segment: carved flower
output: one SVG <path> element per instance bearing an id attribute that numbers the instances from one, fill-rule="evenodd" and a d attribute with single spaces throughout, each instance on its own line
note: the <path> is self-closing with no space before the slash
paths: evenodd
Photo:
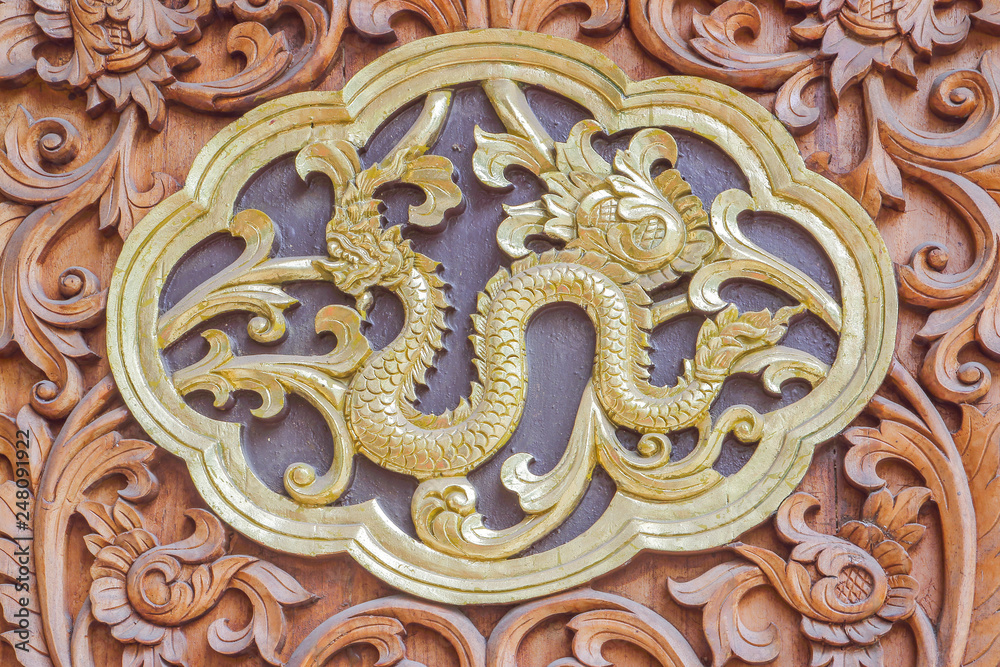
<path id="1" fill-rule="evenodd" d="M 509 134 L 496 135 L 476 130 L 477 148 L 473 163 L 477 175 L 484 184 L 499 188 L 509 185 L 503 171 L 509 166 L 523 167 L 540 177 L 549 192 L 536 202 L 504 208 L 508 214 L 497 233 L 501 247 L 514 258 L 528 254 L 527 242 L 540 237 L 574 247 L 602 252 L 644 277 L 643 284 L 649 287 L 675 282 L 681 275 L 695 272 L 715 251 L 718 244 L 701 203 L 675 168 L 653 174 L 657 162 L 677 163 L 677 148 L 672 136 L 660 129 L 643 129 L 634 135 L 627 150 L 618 150 L 611 165 L 592 146 L 593 136 L 604 130 L 595 120 L 583 120 L 574 126 L 565 142 L 555 143 L 554 162 L 529 141 Z"/>
<path id="2" fill-rule="evenodd" d="M 743 544 L 733 544 L 732 549 L 753 563 L 754 567 L 728 562 L 687 583 L 670 582 L 671 593 L 683 604 L 706 607 L 706 630 L 713 644 L 723 644 L 722 632 L 711 628 L 729 627 L 737 619 L 740 600 L 752 587 L 769 585 L 802 616 L 801 629 L 812 645 L 812 665 L 819 667 L 874 667 L 882 664 L 881 638 L 897 623 L 915 614 L 918 583 L 910 574 L 913 565 L 907 551 L 921 539 L 925 528 L 914 519 L 930 493 L 925 487 L 914 487 L 903 490 L 897 498 L 885 489 L 871 494 L 864 505 L 861 520 L 847 522 L 834 537 L 811 530 L 804 516 L 820 505 L 817 499 L 806 493 L 795 493 L 782 503 L 775 518 L 778 536 L 794 546 L 787 560 L 767 549 Z M 733 644 L 727 650 L 745 659 L 751 657 L 747 646 Z M 765 654 L 776 645 L 765 640 L 755 649 Z M 708 619 L 709 609 L 718 615 L 725 609 L 731 617 Z"/>
<path id="3" fill-rule="evenodd" d="M 792 27 L 793 35 L 804 42 L 821 42 L 821 56 L 832 60 L 829 75 L 835 101 L 850 86 L 864 78 L 875 67 L 881 70 L 891 70 L 911 84 L 915 86 L 914 58 L 918 55 L 928 59 L 933 52 L 955 49 L 967 38 L 971 22 L 966 14 L 953 24 L 943 22 L 934 9 L 946 3 L 934 0 L 789 0 L 786 4 L 813 10 L 817 14 Z"/>
<path id="4" fill-rule="evenodd" d="M 114 637 L 126 645 L 122 664 L 150 667 L 164 664 L 187 665 L 187 642 L 182 626 L 207 614 L 230 588 L 246 593 L 254 608 L 253 618 L 244 629 L 232 630 L 225 619 L 215 621 L 209 628 L 209 645 L 218 652 L 231 655 L 241 653 L 256 643 L 262 657 L 272 664 L 280 664 L 286 632 L 283 608 L 307 603 L 317 599 L 301 587 L 291 576 L 269 563 L 244 555 L 226 556 L 225 530 L 215 515 L 196 508 L 186 514 L 196 524 L 192 536 L 172 544 L 160 546 L 157 539 L 144 528 L 142 516 L 129 504 L 120 500 L 112 507 L 89 501 L 81 504 L 80 512 L 96 532 L 85 539 L 89 549 L 95 556 L 90 594 L 93 617 L 109 626 Z"/>
<path id="5" fill-rule="evenodd" d="M 174 73 L 197 65 L 197 59 L 179 47 L 180 43 L 196 41 L 200 36 L 199 23 L 206 19 L 212 8 L 211 0 L 190 0 L 182 7 L 174 9 L 157 0 L 6 0 L 0 3 L 0 81 L 23 81 L 34 70 L 40 78 L 56 87 L 66 87 L 86 92 L 88 112 L 95 115 L 109 105 L 120 111 L 132 100 L 144 109 L 151 127 L 161 129 L 165 120 L 166 108 L 160 88 L 174 82 Z M 35 58 L 34 53 L 41 44 L 50 42 L 71 44 L 71 50 L 62 62 L 51 62 L 45 57 Z"/>
<path id="6" fill-rule="evenodd" d="M 795 546 L 787 562 L 769 550 L 747 545 L 736 545 L 733 549 L 756 564 L 783 598 L 802 615 L 802 630 L 813 644 L 813 665 L 844 665 L 867 664 L 860 656 L 880 660 L 881 649 L 877 642 L 898 621 L 908 618 L 915 612 L 918 583 L 910 574 L 913 565 L 906 550 L 922 537 L 924 526 L 912 522 L 930 492 L 923 487 L 912 487 L 902 492 L 896 501 L 886 489 L 870 495 L 863 509 L 863 520 L 846 523 L 834 538 L 814 531 L 805 523 L 805 514 L 820 504 L 814 497 L 803 493 L 792 495 L 779 509 L 776 525 L 779 535 Z M 815 567 L 815 575 L 809 571 L 808 566 Z"/>

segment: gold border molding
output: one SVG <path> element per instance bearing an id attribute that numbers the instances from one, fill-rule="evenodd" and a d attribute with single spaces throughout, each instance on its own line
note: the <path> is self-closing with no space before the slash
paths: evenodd
<path id="1" fill-rule="evenodd" d="M 267 103 L 224 129 L 199 154 L 183 189 L 156 207 L 129 236 L 115 269 L 108 301 L 108 355 L 120 392 L 139 423 L 157 443 L 186 461 L 195 484 L 214 512 L 240 532 L 265 545 L 304 556 L 346 552 L 378 577 L 407 592 L 453 604 L 500 603 L 528 599 L 579 585 L 628 561 L 641 550 L 692 551 L 723 545 L 764 520 L 788 497 L 806 472 L 816 445 L 838 434 L 871 399 L 888 369 L 895 340 L 897 303 L 891 260 L 872 220 L 856 201 L 832 182 L 807 170 L 790 135 L 770 113 L 746 96 L 724 85 L 689 77 L 666 77 L 633 83 L 609 59 L 580 44 L 548 36 L 508 30 L 480 30 L 423 39 L 388 53 L 354 76 L 342 91 L 301 93 Z M 601 518 L 582 535 L 552 550 L 520 558 L 488 562 L 446 555 L 410 538 L 391 522 L 374 501 L 347 507 L 315 507 L 283 496 L 264 486 L 251 472 L 241 449 L 239 426 L 207 419 L 188 406 L 166 373 L 157 346 L 158 303 L 167 273 L 197 242 L 212 233 L 227 231 L 239 192 L 252 175 L 279 156 L 296 153 L 311 143 L 344 140 L 362 147 L 375 130 L 405 104 L 440 89 L 499 78 L 550 89 L 586 107 L 610 134 L 638 127 L 678 128 L 712 141 L 733 158 L 749 180 L 750 194 L 742 206 L 787 216 L 805 227 L 828 252 L 840 278 L 842 298 L 841 342 L 837 358 L 818 388 L 797 403 L 770 413 L 755 453 L 741 470 L 697 497 L 653 503 L 619 492 Z"/>

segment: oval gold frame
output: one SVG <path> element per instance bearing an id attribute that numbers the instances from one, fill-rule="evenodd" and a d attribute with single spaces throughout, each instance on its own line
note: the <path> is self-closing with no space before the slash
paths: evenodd
<path id="1" fill-rule="evenodd" d="M 390 51 L 353 77 L 340 92 L 301 93 L 265 104 L 225 128 L 200 151 L 183 189 L 156 207 L 129 236 L 114 271 L 107 310 L 109 359 L 122 396 L 139 423 L 157 443 L 186 461 L 195 485 L 212 510 L 241 533 L 269 547 L 308 556 L 347 552 L 374 575 L 409 593 L 452 604 L 509 603 L 554 592 L 585 583 L 621 565 L 642 550 L 695 551 L 722 545 L 765 520 L 794 489 L 808 469 L 815 446 L 839 433 L 871 399 L 888 369 L 895 341 L 897 301 L 891 260 L 877 229 L 862 207 L 836 184 L 806 169 L 794 141 L 778 120 L 750 98 L 722 84 L 689 77 L 664 77 L 634 83 L 612 62 L 587 46 L 554 37 L 510 30 L 480 30 L 427 38 Z M 440 554 L 403 533 L 373 501 L 346 507 L 307 507 L 266 487 L 251 473 L 240 444 L 240 425 L 209 420 L 189 407 L 169 380 L 156 343 L 157 305 L 167 272 L 198 241 L 226 227 L 240 189 L 261 167 L 314 141 L 344 138 L 359 146 L 404 104 L 437 89 L 496 77 L 548 88 L 586 107 L 610 134 L 635 127 L 658 126 L 686 130 L 710 140 L 731 156 L 745 173 L 756 210 L 783 214 L 806 226 L 829 253 L 841 280 L 843 323 L 837 360 L 819 387 L 768 423 L 784 426 L 763 441 L 744 468 L 704 494 L 678 502 L 652 503 L 618 493 L 600 519 L 579 537 L 546 552 L 502 561 L 476 561 Z"/>

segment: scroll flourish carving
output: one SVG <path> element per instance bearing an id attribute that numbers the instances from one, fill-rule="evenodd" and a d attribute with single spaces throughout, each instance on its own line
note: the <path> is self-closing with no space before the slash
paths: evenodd
<path id="1" fill-rule="evenodd" d="M 483 637 L 472 622 L 460 612 L 449 608 L 401 596 L 393 596 L 355 605 L 331 617 L 310 633 L 299 645 L 287 663 L 291 667 L 321 667 L 340 651 L 359 644 L 368 644 L 378 651 L 377 664 L 389 666 L 414 664 L 409 661 L 409 651 L 404 641 L 407 625 L 420 625 L 443 637 L 456 652 L 459 667 L 486 667 L 486 645 Z"/>
<path id="2" fill-rule="evenodd" d="M 962 124 L 959 130 L 938 136 L 916 130 L 899 121 L 884 90 L 887 77 L 915 86 L 918 62 L 961 47 L 969 29 L 1000 35 L 1000 3 L 983 0 L 980 10 L 947 16 L 928 2 L 883 3 L 796 3 L 788 9 L 808 16 L 791 31 L 800 49 L 762 56 L 733 36 L 739 31 L 759 32 L 765 9 L 748 2 L 724 2 L 706 15 L 695 15 L 693 39 L 682 38 L 671 22 L 680 12 L 674 2 L 632 0 L 628 22 L 649 51 L 680 71 L 709 77 L 744 88 L 778 88 L 774 111 L 794 132 L 808 133 L 818 125 L 821 114 L 803 101 L 807 86 L 826 84 L 838 102 L 852 85 L 861 90 L 868 119 L 869 146 L 860 163 L 843 174 L 833 173 L 828 156 L 815 155 L 812 165 L 832 175 L 875 214 L 881 207 L 905 207 L 904 179 L 916 180 L 943 198 L 972 229 L 974 266 L 951 274 L 948 247 L 921 246 L 900 272 L 902 299 L 932 311 L 919 335 L 930 345 L 918 380 L 933 397 L 961 404 L 962 426 L 952 438 L 964 464 L 976 519 L 972 534 L 968 503 L 949 495 L 947 478 L 938 482 L 945 501 L 933 496 L 959 523 L 954 534 L 978 536 L 978 571 L 986 574 L 971 599 L 968 580 L 947 583 L 956 591 L 937 638 L 917 607 L 906 621 L 919 635 L 924 656 L 938 652 L 948 664 L 996 665 L 996 605 L 990 596 L 989 561 L 996 554 L 993 490 L 997 469 L 996 414 L 970 405 L 986 396 L 991 388 L 990 363 L 966 360 L 969 347 L 1000 357 L 997 317 L 997 145 L 997 61 L 988 54 L 977 69 L 953 72 L 936 80 L 928 105 L 931 112 Z M 55 289 L 39 277 L 53 266 L 41 261 L 83 215 L 125 237 L 148 208 L 178 188 L 171 178 L 156 173 L 151 186 L 140 184 L 130 167 L 146 139 L 164 126 L 170 102 L 202 111 L 242 111 L 263 98 L 314 86 L 329 68 L 349 11 L 342 5 L 303 2 L 217 3 L 218 15 L 237 22 L 229 37 L 230 53 L 248 60 L 241 74 L 212 84 L 186 83 L 185 70 L 196 65 L 187 48 L 213 16 L 211 3 L 193 2 L 176 10 L 153 6 L 154 26 L 168 25 L 175 35 L 153 31 L 132 44 L 111 43 L 111 55 L 93 47 L 115 30 L 143 23 L 138 3 L 122 3 L 87 34 L 70 34 L 67 15 L 86 2 L 46 2 L 0 1 L 0 46 L 0 81 L 19 86 L 36 77 L 83 92 L 91 112 L 117 111 L 116 128 L 110 145 L 89 159 L 79 157 L 79 131 L 62 118 L 39 118 L 20 110 L 7 129 L 0 167 L 0 233 L 13 239 L 4 245 L 0 311 L 0 349 L 17 349 L 46 376 L 16 417 L 0 419 L 0 451 L 17 471 L 17 430 L 32 432 L 31 503 L 38 491 L 54 442 L 68 448 L 91 418 L 118 429 L 127 417 L 104 385 L 89 397 L 80 364 L 96 356 L 82 334 L 102 325 L 105 292 L 93 272 L 83 267 L 58 268 Z M 873 458 L 902 453 L 936 471 L 941 464 L 956 479 L 954 455 L 935 455 L 927 441 L 941 450 L 951 447 L 931 404 L 912 383 L 909 407 L 878 399 L 871 409 L 884 419 L 879 429 L 853 432 L 857 452 L 870 443 Z M 494 26 L 536 29 L 566 2 L 425 3 L 420 12 L 435 31 Z M 31 660 L 71 665 L 63 599 L 32 602 Z M 17 511 L 17 487 L 1 486 L 0 596 L 6 607 L 14 593 L 17 539 L 32 537 L 4 513 Z M 353 2 L 348 17 L 365 37 L 390 39 L 389 21 L 404 3 Z M 624 2 L 585 3 L 592 15 L 580 28 L 592 36 L 614 33 L 626 18 Z M 306 46 L 291 54 L 281 34 L 267 27 L 280 13 L 296 14 L 306 31 Z M 46 43 L 71 46 L 73 71 L 35 58 L 35 47 Z M 861 521 L 864 534 L 887 533 L 877 519 L 887 491 L 879 487 L 868 497 L 873 508 Z M 93 454 L 119 452 L 122 440 L 138 460 L 149 452 L 137 441 L 111 438 Z M 949 576 L 977 551 L 963 538 L 957 565 L 948 565 Z M 35 580 L 35 567 L 49 568 L 42 582 L 54 576 L 52 566 L 31 564 L 32 590 L 58 587 Z M 126 464 L 141 485 L 148 462 Z M 969 641 L 948 632 L 963 632 L 965 614 L 972 614 Z M 580 652 L 575 660 L 599 664 L 599 654 Z M 847 650 L 819 640 L 820 654 Z M 772 584 L 761 571 L 747 581 Z M 761 569 L 744 559 L 733 567 Z M 634 631 L 638 623 L 630 615 L 624 625 Z M 122 74 L 130 59 L 141 64 Z M 66 427 L 50 421 L 70 417 Z"/>
<path id="3" fill-rule="evenodd" d="M 820 110 L 805 103 L 803 94 L 808 86 L 826 85 L 835 108 L 848 89 L 860 90 L 866 118 L 867 150 L 858 163 L 845 172 L 834 171 L 829 153 L 812 154 L 810 166 L 840 183 L 875 217 L 884 207 L 905 210 L 904 179 L 920 182 L 952 208 L 969 227 L 975 252 L 972 267 L 949 272 L 950 252 L 943 244 L 925 244 L 916 248 L 909 263 L 900 269 L 900 295 L 911 304 L 933 311 L 917 337 L 930 345 L 919 379 L 936 398 L 954 402 L 975 402 L 988 393 L 992 378 L 988 366 L 976 360 L 958 360 L 963 350 L 975 345 L 994 360 L 1000 358 L 1000 336 L 997 324 L 997 222 L 1000 218 L 998 103 L 1000 67 L 995 54 L 987 51 L 978 68 L 949 71 L 924 85 L 930 89 L 927 111 L 959 126 L 941 134 L 912 128 L 902 120 L 885 92 L 888 79 L 916 89 L 921 63 L 960 49 L 972 30 L 996 34 L 998 13 L 994 2 L 987 0 L 977 12 L 972 8 L 946 13 L 929 0 L 845 2 L 785 2 L 788 13 L 805 12 L 805 18 L 789 28 L 789 38 L 800 45 L 786 53 L 768 54 L 749 48 L 735 36 L 742 31 L 756 37 L 767 10 L 741 0 L 724 1 L 707 15 L 693 12 L 694 38 L 685 40 L 678 0 L 631 0 L 630 25 L 646 50 L 681 72 L 721 80 L 742 89 L 777 90 L 772 110 L 796 134 L 810 133 L 819 122 Z"/>
<path id="4" fill-rule="evenodd" d="M 0 203 L 1 225 L 9 235 L 0 255 L 4 280 L 0 292 L 0 349 L 9 351 L 16 346 L 30 362 L 44 372 L 47 379 L 35 385 L 31 399 L 32 408 L 49 418 L 64 418 L 85 392 L 79 361 L 97 357 L 84 340 L 81 331 L 95 327 L 102 320 L 106 298 L 98 277 L 89 269 L 75 265 L 60 272 L 57 296 L 51 296 L 44 285 L 42 260 L 70 230 L 76 217 L 92 206 L 98 206 L 102 228 L 117 227 L 126 234 L 138 217 L 178 186 L 173 179 L 158 173 L 153 186 L 144 192 L 133 182 L 128 165 L 132 162 L 139 119 L 134 108 L 122 114 L 116 131 L 108 145 L 84 164 L 64 173 L 51 171 L 54 164 L 71 162 L 77 156 L 79 141 L 78 129 L 58 118 L 35 119 L 21 107 L 5 132 L 6 153 L 0 152 L 0 193 L 19 203 Z"/>
<path id="5" fill-rule="evenodd" d="M 23 665 L 93 666 L 89 634 L 94 622 L 109 624 L 113 636 L 126 644 L 122 665 L 184 664 L 186 647 L 183 625 L 208 613 L 228 589 L 240 589 L 252 602 L 253 618 L 245 628 L 233 629 L 223 620 L 212 623 L 208 643 L 219 653 L 238 654 L 255 645 L 265 660 L 279 665 L 286 635 L 284 609 L 316 600 L 288 574 L 269 563 L 250 556 L 228 555 L 224 528 L 217 518 L 201 509 L 188 512 L 196 527 L 191 537 L 163 546 L 145 527 L 144 518 L 132 503 L 150 502 L 159 492 L 158 480 L 148 467 L 157 449 L 150 442 L 125 438 L 117 431 L 130 417 L 118 401 L 113 382 L 107 377 L 86 394 L 56 434 L 51 433 L 45 420 L 28 405 L 14 419 L 0 418 L 0 453 L 9 465 L 11 477 L 0 485 L 0 574 L 4 619 L 14 627 L 2 636 L 12 646 L 22 645 L 14 653 Z M 70 519 L 79 513 L 95 532 L 84 539 L 94 557 L 90 594 L 71 626 L 69 615 L 72 587 L 66 576 Z M 88 491 L 111 476 L 127 481 L 111 505 L 89 500 Z M 27 623 L 19 623 L 24 609 L 31 615 Z"/>
<path id="6" fill-rule="evenodd" d="M 890 371 L 890 382 L 909 406 L 876 396 L 869 410 L 881 420 L 879 427 L 853 427 L 844 434 L 852 444 L 845 461 L 845 475 L 852 484 L 868 492 L 860 519 L 844 522 L 836 535 L 824 535 L 809 527 L 805 516 L 821 504 L 814 496 L 800 492 L 786 499 L 776 515 L 776 530 L 783 541 L 793 546 L 788 560 L 765 548 L 738 543 L 727 546 L 745 560 L 724 563 L 687 582 L 669 581 L 670 594 L 682 604 L 704 608 L 704 630 L 718 667 L 735 657 L 756 665 L 775 660 L 781 647 L 774 625 L 758 631 L 746 626 L 739 607 L 745 595 L 757 587 L 771 588 L 802 617 L 801 630 L 810 643 L 814 665 L 883 665 L 881 638 L 898 622 L 907 622 L 916 640 L 919 664 L 962 665 L 976 594 L 981 625 L 992 604 L 976 593 L 975 566 L 977 549 L 974 524 L 977 509 L 989 511 L 990 494 L 983 492 L 985 477 L 996 474 L 993 459 L 983 461 L 983 443 L 993 437 L 994 430 L 974 408 L 967 410 L 959 433 L 950 433 L 929 398 L 898 362 Z M 943 606 L 935 622 L 916 601 L 920 583 L 913 577 L 910 553 L 923 537 L 926 528 L 917 518 L 923 504 L 932 499 L 941 515 L 944 550 Z M 877 467 L 886 460 L 899 461 L 916 471 L 924 484 L 890 492 Z M 982 472 L 971 489 L 964 467 Z M 991 650 L 984 636 L 976 641 L 980 657 Z M 987 529 L 984 547 L 994 538 Z"/>

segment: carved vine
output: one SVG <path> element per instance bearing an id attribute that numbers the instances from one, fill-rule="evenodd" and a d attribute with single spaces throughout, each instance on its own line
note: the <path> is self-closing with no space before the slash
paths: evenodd
<path id="1" fill-rule="evenodd" d="M 796 48 L 773 54 L 756 44 L 763 21 L 783 19 L 744 0 L 725 0 L 707 15 L 694 11 L 694 38 L 685 40 L 679 12 L 680 0 L 631 0 L 629 24 L 647 51 L 681 72 L 721 80 L 742 89 L 776 90 L 773 112 L 796 134 L 812 132 L 820 121 L 821 110 L 805 102 L 806 88 L 825 85 L 835 110 L 849 88 L 861 90 L 866 121 L 868 149 L 859 163 L 845 173 L 832 172 L 828 153 L 813 154 L 812 167 L 831 176 L 863 203 L 874 218 L 883 207 L 905 210 L 904 179 L 920 183 L 949 205 L 970 229 L 974 251 L 971 267 L 949 271 L 950 250 L 941 244 L 925 243 L 916 248 L 909 263 L 900 267 L 900 295 L 913 306 L 931 311 L 917 337 L 930 345 L 919 378 L 937 399 L 971 403 L 985 396 L 991 385 L 991 372 L 983 362 L 958 358 L 973 343 L 994 359 L 1000 358 L 1000 332 L 996 323 L 997 281 L 997 238 L 1000 222 L 1000 65 L 995 52 L 984 55 L 977 68 L 950 71 L 926 83 L 928 112 L 956 125 L 950 132 L 929 132 L 903 122 L 885 91 L 888 79 L 916 89 L 925 64 L 962 47 L 972 30 L 994 34 L 1000 32 L 1000 5 L 994 0 L 982 0 L 979 8 L 948 9 L 933 0 L 786 0 L 785 9 L 799 21 L 789 28 L 788 37 Z"/>
<path id="2" fill-rule="evenodd" d="M 283 570 L 254 557 L 228 554 L 226 531 L 219 519 L 197 508 L 187 512 L 195 527 L 190 537 L 165 546 L 145 527 L 145 519 L 133 503 L 146 503 L 158 495 L 158 480 L 148 467 L 157 450 L 150 442 L 122 437 L 118 430 L 130 417 L 117 402 L 117 391 L 107 377 L 87 393 L 56 434 L 30 406 L 23 407 L 16 419 L 0 418 L 0 457 L 9 464 L 6 479 L 0 486 L 0 582 L 0 604 L 10 629 L 2 635 L 22 664 L 84 667 L 94 665 L 89 636 L 95 622 L 109 625 L 112 636 L 124 644 L 123 665 L 187 664 L 186 624 L 208 614 L 229 590 L 238 590 L 250 600 L 254 615 L 245 627 L 232 629 L 224 618 L 211 623 L 207 642 L 216 652 L 232 655 L 254 648 L 270 664 L 282 664 L 287 629 L 284 610 L 316 600 Z M 94 532 L 84 539 L 93 559 L 89 596 L 70 624 L 71 596 L 75 587 L 66 577 L 70 519 L 80 514 Z M 91 488 L 114 476 L 127 481 L 111 505 L 88 499 Z"/>
<path id="3" fill-rule="evenodd" d="M 947 247 L 922 245 L 900 272 L 900 294 L 911 304 L 931 311 L 919 335 L 929 346 L 918 380 L 934 397 L 961 404 L 962 427 L 953 435 L 918 384 L 897 366 L 891 377 L 901 403 L 878 397 L 870 408 L 881 424 L 849 432 L 848 477 L 869 494 L 860 519 L 845 523 L 835 537 L 814 532 L 804 519 L 814 502 L 804 494 L 790 497 L 778 518 L 779 533 L 794 547 L 788 559 L 750 544 L 730 547 L 740 558 L 720 567 L 713 578 L 670 585 L 677 598 L 702 607 L 716 665 L 733 656 L 760 663 L 776 656 L 775 634 L 749 630 L 738 614 L 738 602 L 750 587 L 770 587 L 798 613 L 819 664 L 878 664 L 880 639 L 887 624 L 909 624 L 926 664 L 987 666 L 1000 662 L 1000 625 L 992 563 L 1000 553 L 996 480 L 1000 471 L 999 413 L 970 405 L 991 390 L 988 364 L 958 358 L 971 345 L 999 359 L 997 236 L 1000 214 L 1000 60 L 988 54 L 976 68 L 950 72 L 930 84 L 929 111 L 959 125 L 940 134 L 908 127 L 895 113 L 885 89 L 888 78 L 916 88 L 922 63 L 961 48 L 971 30 L 1000 35 L 1000 1 L 984 0 L 972 10 L 927 0 L 787 0 L 786 10 L 798 20 L 788 33 L 797 46 L 783 53 L 763 53 L 736 36 L 761 33 L 762 9 L 746 0 L 727 0 L 707 14 L 694 13 L 691 39 L 677 22 L 679 0 L 629 0 L 625 0 L 460 2 L 452 1 L 339 0 L 192 0 L 185 4 L 118 0 L 3 0 L 0 4 L 0 84 L 17 87 L 35 80 L 80 94 L 89 114 L 117 113 L 112 139 L 93 156 L 82 156 L 80 130 L 62 118 L 38 118 L 19 108 L 5 131 L 0 160 L 0 230 L 7 239 L 0 257 L 0 351 L 17 350 L 45 376 L 15 417 L 0 416 L 0 458 L 8 475 L 0 486 L 0 594 L 8 643 L 26 642 L 25 664 L 87 665 L 87 632 L 93 622 L 108 623 L 133 663 L 180 662 L 184 656 L 184 623 L 207 613 L 229 587 L 244 592 L 266 623 L 239 631 L 213 623 L 212 647 L 225 654 L 256 645 L 264 658 L 277 664 L 283 656 L 284 609 L 312 598 L 282 571 L 254 558 L 227 555 L 219 520 L 195 511 L 193 535 L 175 544 L 160 545 L 134 506 L 155 496 L 151 443 L 121 437 L 118 430 L 128 418 L 108 379 L 87 392 L 79 362 L 97 357 L 81 334 L 102 322 L 105 293 L 95 273 L 83 267 L 54 268 L 46 257 L 82 218 L 125 237 L 146 211 L 179 186 L 163 173 L 142 185 L 133 170 L 146 140 L 165 126 L 170 103 L 205 112 L 240 112 L 276 95 L 311 88 L 328 74 L 348 20 L 367 39 L 393 39 L 390 21 L 400 12 L 416 13 L 436 32 L 491 26 L 539 30 L 556 9 L 582 3 L 591 15 L 579 28 L 588 35 L 610 35 L 626 22 L 647 50 L 679 72 L 713 78 L 741 88 L 777 90 L 773 111 L 794 131 L 807 134 L 818 126 L 821 111 L 804 102 L 807 86 L 825 85 L 835 106 L 852 86 L 862 91 L 869 146 L 859 165 L 835 177 L 875 215 L 884 207 L 905 208 L 904 178 L 919 182 L 945 200 L 970 227 L 974 249 L 971 267 L 950 273 Z M 395 597 L 348 609 L 321 625 L 294 653 L 291 664 L 320 664 L 350 643 L 370 643 L 387 665 L 406 664 L 405 623 L 417 622 L 441 633 L 454 647 L 462 665 L 516 665 L 516 648 L 531 627 L 558 614 L 574 636 L 573 655 L 560 664 L 604 665 L 600 650 L 610 640 L 630 641 L 668 665 L 702 664 L 673 626 L 652 611 L 618 596 L 581 590 L 517 607 L 487 640 L 457 611 Z M 919 507 L 932 500 L 941 514 L 946 549 L 944 609 L 936 620 L 917 605 L 908 554 L 920 541 Z M 70 517 L 79 512 L 95 532 L 86 541 L 95 558 L 90 599 L 71 624 L 63 558 Z M 218 82 L 195 82 L 184 73 L 200 64 L 188 49 L 217 15 L 230 22 L 228 53 L 246 59 L 242 71 Z M 171 572 L 168 609 L 159 609 L 126 583 L 130 572 Z M 889 491 L 877 468 L 884 459 L 903 461 L 923 478 L 921 487 Z M 111 506 L 87 500 L 86 490 L 109 476 L 123 476 L 128 483 Z M 276 24 L 288 14 L 300 21 L 305 43 L 293 49 Z M 36 562 L 22 552 L 28 539 L 44 557 Z M 188 599 L 194 581 L 210 581 L 210 588 Z M 813 165 L 830 172 L 828 156 L 816 155 Z M 845 598 L 861 612 L 833 608 Z M 23 612 L 31 616 L 26 634 L 18 629 Z"/>

